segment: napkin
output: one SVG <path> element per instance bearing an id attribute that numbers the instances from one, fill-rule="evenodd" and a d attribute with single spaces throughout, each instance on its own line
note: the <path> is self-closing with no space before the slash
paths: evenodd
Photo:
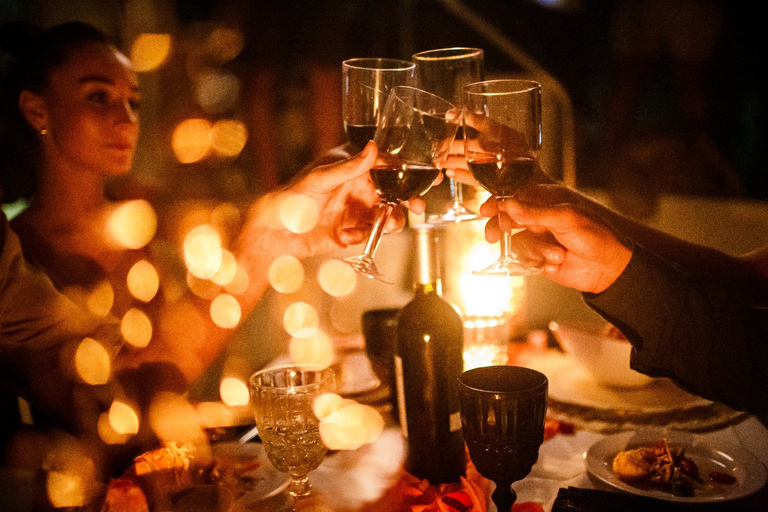
<path id="1" fill-rule="evenodd" d="M 560 489 L 550 512 L 645 512 L 649 511 L 660 512 L 691 512 L 690 504 L 681 504 L 648 497 L 608 491 L 571 487 Z M 746 509 L 734 508 L 718 503 L 716 510 L 720 512 L 737 512 Z"/>

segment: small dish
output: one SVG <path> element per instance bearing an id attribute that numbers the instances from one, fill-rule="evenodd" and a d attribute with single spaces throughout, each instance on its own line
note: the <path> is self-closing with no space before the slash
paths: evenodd
<path id="1" fill-rule="evenodd" d="M 632 494 L 660 499 L 665 501 L 687 503 L 706 503 L 730 501 L 748 496 L 760 490 L 768 480 L 768 470 L 755 456 L 738 446 L 720 442 L 705 440 L 689 433 L 657 429 L 628 431 L 606 437 L 592 445 L 584 454 L 587 471 L 596 478 L 610 486 Z M 696 463 L 703 478 L 713 471 L 724 472 L 734 476 L 737 481 L 730 485 L 714 485 L 710 488 L 699 490 L 691 497 L 676 496 L 663 489 L 640 487 L 618 480 L 612 469 L 613 459 L 619 452 L 643 445 L 651 444 L 661 439 L 666 439 L 668 443 L 684 449 L 686 455 Z"/>

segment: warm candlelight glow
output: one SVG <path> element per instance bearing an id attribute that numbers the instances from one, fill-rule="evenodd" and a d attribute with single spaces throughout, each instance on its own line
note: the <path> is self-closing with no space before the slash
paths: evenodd
<path id="1" fill-rule="evenodd" d="M 237 271 L 237 262 L 234 255 L 226 249 L 222 249 L 222 254 L 221 265 L 217 271 L 210 277 L 211 281 L 221 286 L 226 286 L 232 282 L 236 275 Z"/>
<path id="2" fill-rule="evenodd" d="M 222 262 L 223 254 L 220 237 L 217 231 L 211 225 L 200 225 L 190 230 L 184 240 L 184 255 L 186 266 L 190 273 L 196 277 L 204 279 L 210 279 L 220 269 Z"/>
<path id="3" fill-rule="evenodd" d="M 295 292 L 301 287 L 304 277 L 304 269 L 302 263 L 295 257 L 291 255 L 284 255 L 275 259 L 270 266 L 269 271 L 269 280 L 270 284 L 276 291 L 287 294 Z"/>
<path id="4" fill-rule="evenodd" d="M 93 385 L 99 385 L 106 384 L 109 380 L 111 373 L 111 361 L 108 352 L 99 342 L 92 338 L 86 337 L 78 346 L 75 355 L 75 367 L 78 375 L 87 383 Z"/>
<path id="5" fill-rule="evenodd" d="M 120 247 L 127 249 L 138 249 L 147 245 L 155 235 L 157 227 L 157 216 L 152 206 L 146 200 L 133 200 L 122 203 L 109 214 L 106 225 L 107 233 L 111 241 Z"/>
<path id="6" fill-rule="evenodd" d="M 116 433 L 124 435 L 132 435 L 138 433 L 139 427 L 139 419 L 137 413 L 127 404 L 116 400 L 111 404 L 109 411 L 109 423 Z"/>
<path id="7" fill-rule="evenodd" d="M 242 32 L 235 29 L 223 27 L 218 27 L 213 29 L 207 39 L 206 47 L 209 53 L 218 59 L 221 63 L 225 63 L 235 58 L 243 49 L 245 42 L 245 38 Z"/>
<path id="8" fill-rule="evenodd" d="M 150 319 L 144 312 L 136 308 L 130 308 L 122 318 L 120 328 L 124 339 L 131 345 L 137 348 L 143 348 L 147 347 L 151 339 L 153 331 L 153 327 Z"/>
<path id="9" fill-rule="evenodd" d="M 145 33 L 139 35 L 133 43 L 130 50 L 130 56 L 134 69 L 138 72 L 145 72 L 153 70 L 159 67 L 166 59 L 170 53 L 172 38 L 169 34 Z"/>
<path id="10" fill-rule="evenodd" d="M 196 442 L 206 439 L 203 431 L 197 411 L 183 396 L 171 393 L 159 393 L 152 402 L 149 414 L 150 425 L 160 440 L 164 442 Z"/>
<path id="11" fill-rule="evenodd" d="M 319 208 L 316 202 L 311 198 L 307 196 L 298 194 L 291 194 L 283 199 L 280 205 L 279 215 L 281 223 L 290 231 L 298 234 L 305 233 L 314 228 L 317 223 L 319 216 Z"/>
<path id="12" fill-rule="evenodd" d="M 115 431 L 111 424 L 110 412 L 107 412 L 100 415 L 97 422 L 97 431 L 100 438 L 108 445 L 114 445 L 125 444 L 130 439 L 131 435 L 125 434 L 121 434 Z"/>
<path id="13" fill-rule="evenodd" d="M 132 268 L 128 272 L 126 280 L 129 291 L 135 298 L 143 302 L 148 302 L 154 298 L 159 288 L 159 276 L 157 271 L 153 265 L 147 260 L 140 260 L 134 264 Z"/>
<path id="14" fill-rule="evenodd" d="M 381 415 L 372 407 L 332 394 L 326 394 L 316 399 L 314 406 L 315 413 L 321 421 L 320 426 L 320 434 L 323 441 L 330 450 L 354 450 L 365 444 L 371 443 L 377 439 L 383 430 L 384 421 Z"/>
<path id="15" fill-rule="evenodd" d="M 247 273 L 241 264 L 237 263 L 234 277 L 233 277 L 232 281 L 225 286 L 225 291 L 233 295 L 242 295 L 247 290 L 249 283 L 249 278 Z"/>
<path id="16" fill-rule="evenodd" d="M 242 314 L 240 305 L 236 298 L 228 294 L 219 294 L 212 302 L 210 308 L 211 318 L 217 326 L 224 328 L 234 328 L 239 324 Z"/>
<path id="17" fill-rule="evenodd" d="M 188 164 L 198 162 L 207 156 L 211 147 L 210 135 L 211 123 L 204 119 L 188 119 L 178 124 L 173 133 L 172 140 L 172 147 L 175 155 L 178 161 L 183 164 Z"/>
<path id="18" fill-rule="evenodd" d="M 238 156 L 245 146 L 248 138 L 247 130 L 243 122 L 234 120 L 219 120 L 212 126 L 210 136 L 212 149 L 219 155 L 225 157 L 234 157 Z"/>
<path id="19" fill-rule="evenodd" d="M 295 302 L 286 309 L 283 318 L 283 324 L 286 331 L 293 336 L 299 338 L 306 338 L 311 336 L 317 331 L 319 324 L 319 317 L 317 312 L 314 307 L 304 302 Z"/>
<path id="20" fill-rule="evenodd" d="M 250 399 L 248 386 L 240 379 L 232 377 L 227 377 L 222 380 L 219 390 L 222 401 L 229 406 L 243 406 L 248 404 Z"/>
<path id="21" fill-rule="evenodd" d="M 105 280 L 101 282 L 91 290 L 87 297 L 86 302 L 88 310 L 98 316 L 104 317 L 108 315 L 114 303 L 114 290 L 109 282 Z"/>
<path id="22" fill-rule="evenodd" d="M 333 363 L 335 356 L 335 351 L 331 340 L 328 335 L 321 331 L 317 330 L 314 334 L 308 337 L 296 337 L 292 338 L 289 344 L 289 354 L 294 363 L 299 364 L 311 364 L 325 367 L 329 366 Z"/>
<path id="23" fill-rule="evenodd" d="M 341 297 L 350 294 L 355 288 L 357 281 L 357 277 L 353 268 L 345 262 L 339 260 L 331 259 L 323 263 L 320 268 L 318 274 L 318 281 L 322 290 L 334 297 Z"/>

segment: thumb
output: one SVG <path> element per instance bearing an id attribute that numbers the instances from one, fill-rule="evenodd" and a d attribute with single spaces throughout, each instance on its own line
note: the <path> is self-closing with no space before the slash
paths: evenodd
<path id="1" fill-rule="evenodd" d="M 378 154 L 378 150 L 376 145 L 373 141 L 369 141 L 362 151 L 348 160 L 328 165 L 324 167 L 323 172 L 316 173 L 316 185 L 323 189 L 328 190 L 336 188 L 346 182 L 357 178 L 367 173 L 373 165 L 376 160 Z"/>

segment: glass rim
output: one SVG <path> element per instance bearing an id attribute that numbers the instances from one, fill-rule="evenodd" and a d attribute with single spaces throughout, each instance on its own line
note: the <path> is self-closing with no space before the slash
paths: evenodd
<path id="1" fill-rule="evenodd" d="M 351 69 L 370 70 L 375 70 L 387 72 L 400 71 L 405 71 L 415 68 L 415 63 L 401 59 L 368 57 L 360 57 L 358 58 L 353 58 L 342 61 L 342 67 L 346 67 Z"/>
<path id="2" fill-rule="evenodd" d="M 487 96 L 494 96 L 507 94 L 524 93 L 537 90 L 541 91 L 541 84 L 537 81 L 526 79 L 494 79 L 492 80 L 487 80 L 471 83 L 464 86 L 463 91 L 468 94 Z M 487 91 L 484 87 L 502 85 L 516 86 L 507 89 L 493 90 Z"/>
<path id="3" fill-rule="evenodd" d="M 479 48 L 458 46 L 456 47 L 452 47 L 427 50 L 416 53 L 412 55 L 412 58 L 424 61 L 431 61 L 444 60 L 459 59 L 474 56 L 484 56 L 484 50 Z M 447 54 L 449 55 L 435 56 L 438 54 Z M 456 52 L 455 54 L 451 54 L 451 52 Z"/>
<path id="4" fill-rule="evenodd" d="M 253 387 L 257 387 L 261 389 L 279 389 L 292 388 L 297 390 L 308 389 L 319 386 L 325 382 L 330 378 L 335 378 L 335 373 L 331 367 L 314 364 L 299 364 L 286 364 L 264 368 L 253 373 L 249 378 L 249 384 Z M 322 376 L 321 380 L 315 382 L 304 384 L 279 386 L 275 385 L 271 386 L 265 386 L 256 381 L 264 375 L 287 370 L 295 369 L 299 372 L 304 371 L 319 372 Z"/>
<path id="5" fill-rule="evenodd" d="M 460 391 L 468 392 L 477 395 L 498 395 L 498 399 L 503 400 L 504 396 L 517 396 L 523 394 L 547 392 L 548 384 L 548 380 L 545 374 L 536 370 L 524 367 L 505 365 L 496 365 L 494 366 L 479 367 L 464 371 L 458 379 L 460 384 Z M 512 372 L 525 375 L 527 382 L 514 389 L 499 389 L 500 386 L 493 389 L 484 389 L 467 382 L 467 378 L 480 373 L 487 373 L 501 374 Z"/>
<path id="6" fill-rule="evenodd" d="M 446 106 L 445 112 L 452 110 L 459 110 L 454 104 L 440 96 L 420 88 L 412 86 L 400 85 L 391 88 L 388 96 L 393 96 L 398 91 L 404 91 L 409 90 L 415 93 L 430 97 L 443 104 Z M 414 109 L 428 115 L 434 116 L 437 114 L 432 114 L 421 109 L 414 107 Z"/>

